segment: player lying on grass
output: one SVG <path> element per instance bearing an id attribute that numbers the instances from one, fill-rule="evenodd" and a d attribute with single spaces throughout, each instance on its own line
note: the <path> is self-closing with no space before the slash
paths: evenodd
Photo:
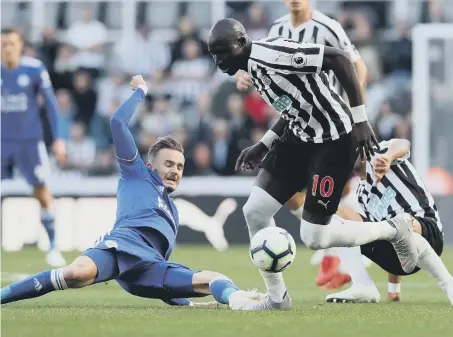
<path id="1" fill-rule="evenodd" d="M 422 180 L 408 159 L 410 155 L 410 142 L 403 139 L 394 139 L 390 141 L 384 141 L 380 143 L 380 150 L 375 150 L 378 154 L 371 159 L 361 163 L 361 180 L 357 193 L 359 204 L 361 208 L 360 214 L 350 207 L 340 207 L 337 213 L 342 219 L 356 221 L 375 222 L 393 218 L 398 215 L 403 214 L 412 222 L 419 257 L 416 268 L 411 272 L 405 272 L 400 264 L 395 249 L 389 242 L 380 240 L 357 247 L 349 248 L 335 248 L 342 260 L 346 271 L 350 274 L 352 281 L 352 287 L 340 293 L 328 295 L 326 301 L 355 302 L 377 302 L 380 298 L 378 290 L 366 270 L 361 254 L 367 257 L 389 273 L 389 280 L 394 282 L 398 280 L 399 276 L 411 275 L 422 269 L 434 277 L 453 305 L 453 277 L 448 271 L 440 258 L 443 248 L 443 227 L 433 198 L 426 188 Z M 389 289 L 389 299 L 399 298 L 399 289 L 395 286 Z"/>
<path id="2" fill-rule="evenodd" d="M 238 70 L 248 71 L 254 85 L 265 101 L 281 114 L 281 118 L 266 134 L 260 142 L 243 150 L 237 162 L 237 168 L 253 168 L 261 162 L 261 168 L 243 211 L 251 237 L 263 228 L 276 225 L 273 218 L 279 209 L 297 192 L 307 188 L 308 192 L 302 216 L 300 231 L 302 241 L 313 250 L 334 247 L 352 247 L 381 239 L 391 241 L 397 248 L 399 258 L 408 272 L 415 268 L 418 254 L 409 223 L 402 217 L 369 225 L 356 221 L 342 222 L 333 216 L 337 211 L 343 189 L 348 180 L 359 155 L 369 157 L 373 151 L 373 143 L 378 144 L 367 118 L 359 81 L 351 59 L 344 51 L 319 44 L 302 43 L 277 37 L 252 42 L 242 24 L 232 19 L 221 19 L 212 27 L 208 39 L 208 46 L 217 66 L 223 72 L 233 76 Z M 245 301 L 243 310 L 287 309 L 291 307 L 291 302 L 281 273 L 262 273 L 268 293 L 265 301 Z M 350 102 L 349 106 L 333 91 L 325 71 L 332 70 L 346 92 Z"/>
<path id="3" fill-rule="evenodd" d="M 45 271 L 1 289 L 1 304 L 42 296 L 53 291 L 71 288 L 80 288 L 115 279 L 123 289 L 130 293 L 141 297 L 161 299 L 168 304 L 186 306 L 194 304 L 186 298 L 204 296 L 212 294 L 219 303 L 228 304 L 234 309 L 246 298 L 259 300 L 260 294 L 242 291 L 226 277 L 220 273 L 208 271 L 194 271 L 182 265 L 167 262 L 174 246 L 179 224 L 177 209 L 169 194 L 176 189 L 182 177 L 185 162 L 182 146 L 172 137 L 159 138 L 149 151 L 148 163 L 144 163 L 140 157 L 132 135 L 128 128 L 128 123 L 135 111 L 137 106 L 144 98 L 148 89 L 146 83 L 141 76 L 134 76 L 131 82 L 133 93 L 129 99 L 121 105 L 111 118 L 111 129 L 120 169 L 120 176 L 117 192 L 117 218 L 112 230 L 98 239 L 93 248 L 88 249 L 71 264 L 64 268 Z"/>

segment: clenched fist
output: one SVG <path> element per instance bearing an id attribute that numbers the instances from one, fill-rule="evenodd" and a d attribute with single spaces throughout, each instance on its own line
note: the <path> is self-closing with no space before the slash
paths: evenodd
<path id="1" fill-rule="evenodd" d="M 250 76 L 247 72 L 241 70 L 237 72 L 236 77 L 236 86 L 238 90 L 242 91 L 246 91 L 251 87 L 253 86 Z"/>
<path id="2" fill-rule="evenodd" d="M 141 75 L 136 75 L 132 77 L 132 79 L 130 83 L 131 89 L 135 91 L 137 87 L 141 86 L 142 87 L 146 87 L 147 89 L 147 84 L 146 82 Z"/>

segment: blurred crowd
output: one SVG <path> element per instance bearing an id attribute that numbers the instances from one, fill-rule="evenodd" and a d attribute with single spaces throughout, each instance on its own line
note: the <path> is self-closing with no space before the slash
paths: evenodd
<path id="1" fill-rule="evenodd" d="M 68 156 L 65 166 L 58 168 L 63 171 L 77 171 L 85 175 L 111 175 L 117 171 L 109 126 L 109 117 L 130 94 L 129 82 L 132 75 L 141 74 L 149 80 L 150 90 L 146 99 L 130 124 L 141 154 L 146 157 L 147 150 L 157 137 L 172 133 L 184 146 L 187 160 L 185 175 L 233 175 L 235 160 L 243 148 L 257 142 L 278 117 L 253 89 L 245 93 L 237 91 L 234 79 L 216 71 L 206 46 L 205 36 L 183 9 L 179 9 L 180 18 L 176 26 L 178 34 L 168 41 L 153 32 L 153 26 L 141 13 L 134 33 L 111 40 L 108 26 L 98 4 L 79 7 L 71 23 L 62 15 L 58 21 L 59 27 L 49 27 L 44 30 L 38 43 L 27 45 L 25 54 L 40 58 L 49 70 L 60 109 L 59 127 L 62 137 L 67 140 Z M 367 111 L 378 137 L 384 139 L 399 137 L 411 139 L 411 93 L 412 47 L 410 29 L 414 22 L 392 11 L 396 19 L 389 18 L 388 2 L 336 1 L 333 12 L 320 9 L 340 22 L 359 51 L 368 69 Z M 240 19 L 254 39 L 266 37 L 271 22 L 276 19 L 262 2 L 227 2 L 228 15 Z M 420 7 L 416 22 L 441 22 L 452 20 L 441 6 L 442 0 L 431 0 L 416 4 Z M 451 100 L 451 96 L 445 95 L 442 99 Z"/>

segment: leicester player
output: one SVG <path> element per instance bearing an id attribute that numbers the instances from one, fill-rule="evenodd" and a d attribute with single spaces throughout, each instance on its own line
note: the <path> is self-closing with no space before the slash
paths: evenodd
<path id="1" fill-rule="evenodd" d="M 23 39 L 19 32 L 12 29 L 5 29 L 1 33 L 2 53 L 1 80 L 1 180 L 12 178 L 13 170 L 15 166 L 33 188 L 33 195 L 39 202 L 41 206 L 41 221 L 45 228 L 50 242 L 50 249 L 47 255 L 47 263 L 54 267 L 60 267 L 66 264 L 65 260 L 55 246 L 54 216 L 52 208 L 53 201 L 51 194 L 46 185 L 46 179 L 49 169 L 47 152 L 42 137 L 42 128 L 39 114 L 38 93 L 44 97 L 47 115 L 53 139 L 53 151 L 58 161 L 64 160 L 65 154 L 64 142 L 58 138 L 57 125 L 57 105 L 53 90 L 48 73 L 41 61 L 30 57 L 21 56 L 24 43 Z"/>
<path id="2" fill-rule="evenodd" d="M 1 289 L 1 300 L 2 304 L 40 296 L 56 290 L 85 287 L 90 285 L 115 279 L 125 291 L 137 296 L 160 299 L 169 304 L 187 306 L 194 304 L 186 298 L 204 296 L 212 294 L 219 303 L 229 304 L 232 309 L 240 309 L 244 300 L 259 300 L 262 296 L 254 292 L 241 291 L 227 278 L 220 273 L 208 271 L 194 271 L 182 265 L 167 262 L 174 246 L 179 226 L 178 210 L 169 195 L 176 189 L 182 177 L 185 161 L 182 146 L 174 139 L 168 136 L 159 139 L 150 149 L 147 164 L 140 158 L 133 137 L 128 128 L 128 123 L 135 111 L 137 106 L 144 98 L 148 89 L 146 83 L 141 76 L 135 76 L 130 84 L 135 93 L 114 113 L 111 119 L 111 129 L 120 169 L 120 176 L 117 192 L 117 218 L 112 230 L 98 240 L 92 248 L 87 250 L 70 265 L 64 268 L 42 272 Z"/>

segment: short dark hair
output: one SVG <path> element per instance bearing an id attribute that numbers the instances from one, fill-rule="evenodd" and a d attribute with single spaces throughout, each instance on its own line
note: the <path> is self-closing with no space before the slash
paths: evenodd
<path id="1" fill-rule="evenodd" d="M 159 137 L 149 150 L 148 155 L 148 161 L 150 161 L 154 159 L 157 155 L 160 150 L 165 149 L 170 149 L 178 151 L 182 153 L 184 153 L 184 151 L 183 147 L 176 139 L 171 136 L 162 136 L 164 137 Z"/>
<path id="2" fill-rule="evenodd" d="M 24 41 L 24 38 L 22 34 L 18 29 L 12 28 L 2 28 L 1 31 L 1 35 L 16 34 L 19 36 L 22 41 Z"/>

